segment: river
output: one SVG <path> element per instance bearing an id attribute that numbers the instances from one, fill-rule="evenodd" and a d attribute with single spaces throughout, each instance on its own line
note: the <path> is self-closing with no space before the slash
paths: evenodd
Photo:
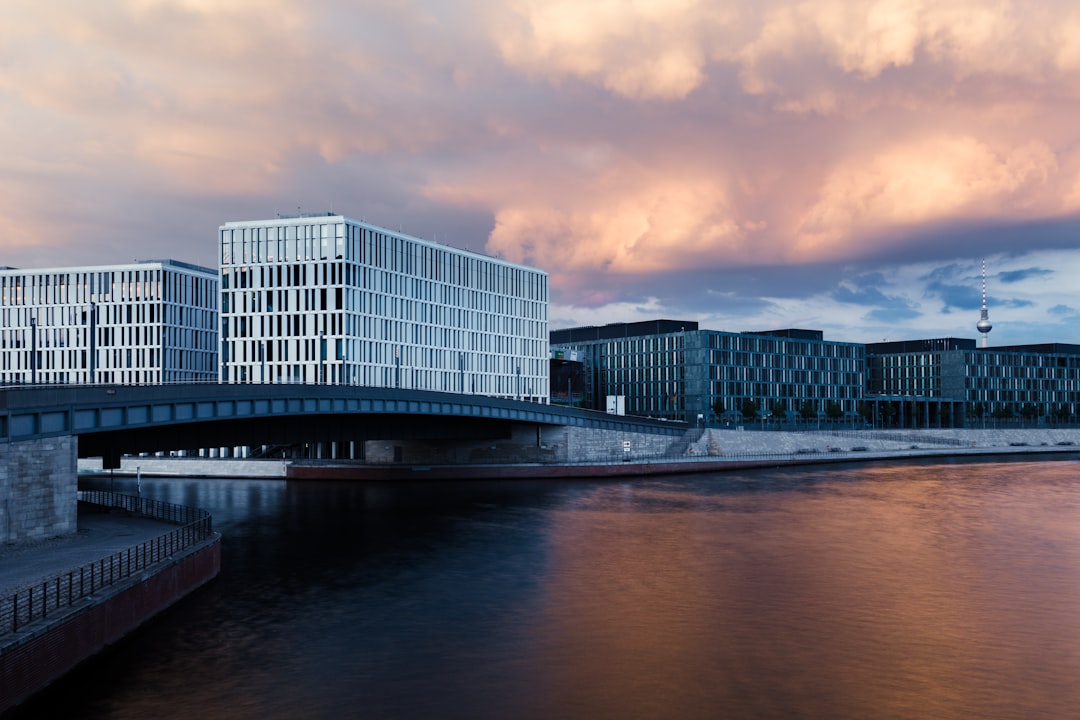
<path id="1" fill-rule="evenodd" d="M 17 713 L 17 717 L 135 718 L 621 718 L 1067 718 L 1080 707 L 1080 461 L 1060 458 L 987 463 L 945 460 L 824 466 L 627 480 L 410 483 L 341 483 L 190 479 L 142 480 L 142 495 L 209 509 L 224 538 L 221 576 L 49 689 Z M 117 480 L 115 490 L 135 493 L 134 481 Z M 108 489 L 111 482 L 100 478 L 81 485 Z"/>

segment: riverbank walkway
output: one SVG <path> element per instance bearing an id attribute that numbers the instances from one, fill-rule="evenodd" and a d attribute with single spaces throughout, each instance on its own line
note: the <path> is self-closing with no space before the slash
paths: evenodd
<path id="1" fill-rule="evenodd" d="M 0 546 L 0 598 L 5 597 L 20 589 L 36 584 L 60 574 L 128 549 L 175 530 L 176 526 L 166 522 L 119 512 L 103 512 L 97 508 L 91 510 L 80 507 L 77 519 L 77 531 L 74 535 Z"/>

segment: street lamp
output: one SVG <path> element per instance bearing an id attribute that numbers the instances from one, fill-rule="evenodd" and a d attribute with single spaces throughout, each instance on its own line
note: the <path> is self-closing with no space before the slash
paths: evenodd
<path id="1" fill-rule="evenodd" d="M 89 351 L 90 355 L 89 362 L 89 380 L 90 384 L 95 383 L 96 371 L 96 336 L 97 314 L 97 307 L 95 302 L 90 302 L 89 330 Z"/>
<path id="2" fill-rule="evenodd" d="M 37 383 L 37 322 L 36 318 L 30 318 L 31 347 L 30 356 L 31 380 L 32 385 Z"/>

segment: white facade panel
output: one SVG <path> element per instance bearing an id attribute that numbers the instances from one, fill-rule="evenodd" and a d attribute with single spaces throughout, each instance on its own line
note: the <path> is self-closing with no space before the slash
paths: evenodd
<path id="1" fill-rule="evenodd" d="M 405 235 L 339 215 L 307 215 L 260 221 L 227 223 L 219 229 L 221 276 L 221 376 L 226 382 L 317 383 L 407 388 L 548 401 L 548 276 L 542 271 Z"/>
<path id="2" fill-rule="evenodd" d="M 217 379 L 217 275 L 213 270 L 170 260 L 119 265 L 27 270 L 0 269 L 0 384 L 45 383 L 87 383 L 152 384 L 167 382 L 210 381 Z"/>

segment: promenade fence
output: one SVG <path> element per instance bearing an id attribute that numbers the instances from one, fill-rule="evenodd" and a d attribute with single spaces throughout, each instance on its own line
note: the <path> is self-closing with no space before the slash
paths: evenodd
<path id="1" fill-rule="evenodd" d="M 146 517 L 177 525 L 175 529 L 144 542 L 20 589 L 0 599 L 0 638 L 18 631 L 31 623 L 46 619 L 90 598 L 96 593 L 174 556 L 178 553 L 203 542 L 213 536 L 212 520 L 209 512 L 201 509 L 105 491 L 78 491 L 79 502 L 125 511 L 135 516 Z"/>

